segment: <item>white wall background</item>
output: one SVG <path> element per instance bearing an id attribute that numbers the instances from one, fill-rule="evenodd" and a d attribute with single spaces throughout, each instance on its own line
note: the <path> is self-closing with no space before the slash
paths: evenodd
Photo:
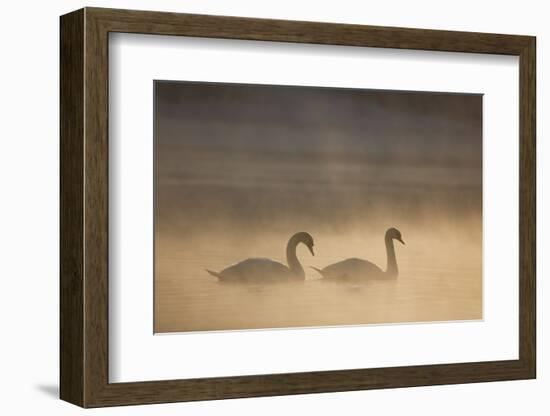
<path id="1" fill-rule="evenodd" d="M 3 414 L 29 414 L 33 411 L 45 414 L 68 415 L 84 411 L 57 399 L 58 391 L 58 125 L 59 52 L 58 16 L 83 6 L 94 6 L 334 22 L 537 35 L 538 39 L 538 220 L 538 301 L 539 359 L 537 380 L 328 394 L 309 395 L 91 410 L 87 414 L 194 414 L 288 414 L 315 413 L 319 415 L 339 413 L 352 414 L 406 414 L 411 415 L 516 414 L 547 415 L 550 402 L 547 397 L 550 386 L 550 360 L 546 359 L 544 349 L 548 335 L 542 328 L 549 313 L 543 304 L 550 296 L 544 281 L 544 241 L 550 229 L 541 214 L 549 208 L 550 201 L 543 187 L 549 174 L 544 164 L 550 163 L 550 146 L 546 144 L 543 123 L 546 102 L 550 98 L 545 63 L 550 54 L 550 29 L 545 2 L 532 0 L 514 1 L 470 1 L 389 0 L 370 4 L 351 0 L 303 2 L 288 0 L 265 2 L 246 0 L 217 1 L 213 0 L 160 0 L 80 1 L 54 0 L 47 2 L 21 1 L 3 3 L 1 24 L 2 62 L 0 66 L 0 135 L 2 146 L 0 153 L 0 183 L 2 194 L 0 209 L 0 318 L 2 333 L 0 348 L 0 408 Z"/>

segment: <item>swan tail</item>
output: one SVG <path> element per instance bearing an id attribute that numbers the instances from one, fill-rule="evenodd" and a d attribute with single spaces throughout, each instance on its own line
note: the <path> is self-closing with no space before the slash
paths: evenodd
<path id="1" fill-rule="evenodd" d="M 221 277 L 220 273 L 215 272 L 208 269 L 205 269 L 209 274 L 221 280 L 222 279 L 222 275 Z"/>
<path id="2" fill-rule="evenodd" d="M 324 277 L 323 272 L 322 270 L 313 266 L 309 266 L 314 270 L 317 271 L 320 275 Z"/>

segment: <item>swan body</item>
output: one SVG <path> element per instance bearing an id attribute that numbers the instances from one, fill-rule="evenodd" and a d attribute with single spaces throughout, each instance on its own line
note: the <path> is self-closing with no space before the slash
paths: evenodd
<path id="1" fill-rule="evenodd" d="M 297 245 L 301 243 L 305 244 L 313 256 L 313 238 L 307 232 L 300 232 L 293 235 L 289 240 L 287 246 L 287 260 L 288 266 L 274 260 L 267 258 L 249 258 L 226 268 L 218 273 L 207 269 L 206 271 L 213 276 L 217 277 L 220 282 L 237 283 L 269 283 L 295 281 L 301 281 L 305 280 L 305 274 L 304 270 L 296 256 L 296 251 Z"/>
<path id="2" fill-rule="evenodd" d="M 282 280 L 294 280 L 295 278 L 288 267 L 281 263 L 267 258 L 249 258 L 226 268 L 218 273 L 207 269 L 207 272 L 216 277 L 221 281 L 228 282 L 247 282 L 251 283 L 260 282 L 270 282 Z"/>
<path id="3" fill-rule="evenodd" d="M 398 270 L 393 242 L 394 239 L 404 244 L 400 231 L 394 228 L 391 228 L 386 231 L 385 240 L 387 255 L 387 267 L 386 272 L 372 262 L 366 260 L 355 258 L 347 259 L 333 264 L 321 269 L 314 268 L 324 279 L 342 282 L 355 282 L 369 280 L 398 278 Z"/>
<path id="4" fill-rule="evenodd" d="M 380 267 L 369 261 L 357 258 L 350 258 L 330 265 L 322 269 L 312 268 L 317 271 L 326 279 L 337 279 L 343 281 L 351 280 L 351 281 L 355 280 L 360 276 L 367 276 L 371 278 L 384 278 L 384 271 Z"/>

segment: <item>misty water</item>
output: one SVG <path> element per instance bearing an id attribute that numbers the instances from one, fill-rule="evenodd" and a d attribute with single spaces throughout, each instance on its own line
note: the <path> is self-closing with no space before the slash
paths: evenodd
<path id="1" fill-rule="evenodd" d="M 385 253 L 382 234 L 377 236 L 361 235 L 356 228 L 355 233 L 338 236 L 316 233 L 316 256 L 312 257 L 303 245 L 297 251 L 306 272 L 305 282 L 267 285 L 248 285 L 222 284 L 204 271 L 205 267 L 219 270 L 242 257 L 268 255 L 284 263 L 285 234 L 266 236 L 253 247 L 242 246 L 220 238 L 213 247 L 211 241 L 196 241 L 192 247 L 172 241 L 172 247 L 180 249 L 170 257 L 158 258 L 156 282 L 156 332 L 288 327 L 306 327 L 322 325 L 344 325 L 482 319 L 481 300 L 480 255 L 475 244 L 471 245 L 469 254 L 463 251 L 463 239 L 449 240 L 450 235 L 421 237 L 412 232 L 402 232 L 407 245 L 396 247 L 400 273 L 398 279 L 386 281 L 369 281 L 364 284 L 339 284 L 324 282 L 317 273 L 307 266 L 321 267 L 348 257 L 366 258 L 385 268 Z"/>
<path id="2" fill-rule="evenodd" d="M 156 86 L 155 303 L 155 332 L 177 332 L 372 324 L 482 319 L 482 185 L 481 96 L 470 95 L 266 87 L 162 82 Z M 285 251 L 289 237 L 300 230 L 310 233 L 315 241 L 315 257 L 301 244 L 296 251 L 306 273 L 305 282 L 273 285 L 236 285 L 220 283 L 204 269 L 217 271 L 249 257 L 267 257 L 286 264 Z M 326 282 L 309 266 L 322 267 L 352 257 L 366 259 L 386 269 L 384 234 L 388 227 L 398 227 L 407 245 L 395 244 L 399 275 L 397 279 L 356 284 L 335 284 Z"/>
<path id="3" fill-rule="evenodd" d="M 158 223 L 156 233 L 155 332 L 213 331 L 217 330 L 371 324 L 482 319 L 482 243 L 479 192 L 464 185 L 473 179 L 464 174 L 460 179 L 453 175 L 455 169 L 408 168 L 400 181 L 405 190 L 388 185 L 381 188 L 378 175 L 368 174 L 365 167 L 359 175 L 349 175 L 350 168 L 341 167 L 343 177 L 330 175 L 334 183 L 347 183 L 330 192 L 328 172 L 316 174 L 318 180 L 305 186 L 280 185 L 281 177 L 274 174 L 274 184 L 265 174 L 271 165 L 265 160 L 261 188 L 235 180 L 230 172 L 220 175 L 203 163 L 199 188 L 174 180 L 164 185 L 165 206 L 193 207 L 178 215 L 178 210 Z M 315 257 L 302 245 L 298 245 L 297 254 L 306 273 L 306 282 L 272 285 L 245 285 L 220 283 L 204 269 L 218 271 L 248 257 L 268 257 L 286 264 L 285 251 L 288 238 L 296 231 L 308 231 L 315 239 Z M 326 282 L 311 266 L 321 268 L 343 259 L 355 257 L 369 260 L 386 270 L 385 230 L 389 227 L 399 227 L 406 245 L 395 242 L 399 278 L 355 284 L 338 284 Z M 298 178 L 310 176 L 308 168 L 287 166 L 283 170 Z M 245 196 L 252 191 L 256 196 L 253 214 L 243 214 L 251 203 Z M 369 189 L 363 198 L 356 197 L 357 191 Z M 219 202 L 236 199 L 230 208 Z M 194 202 L 184 200 L 190 192 Z M 218 177 L 210 181 L 207 172 Z M 281 161 L 272 161 L 280 170 Z M 238 188 L 226 183 L 240 183 Z M 195 204 L 206 203 L 202 209 Z"/>

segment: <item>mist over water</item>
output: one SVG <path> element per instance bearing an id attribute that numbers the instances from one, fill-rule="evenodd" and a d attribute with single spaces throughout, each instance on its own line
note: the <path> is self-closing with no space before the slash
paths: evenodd
<path id="1" fill-rule="evenodd" d="M 156 183 L 155 332 L 168 332 L 291 327 L 482 319 L 482 210 L 481 95 L 423 93 L 195 83 L 156 82 L 155 87 L 156 101 Z M 268 257 L 286 264 L 285 249 L 289 237 L 297 231 L 308 231 L 315 239 L 315 257 L 302 245 L 298 246 L 298 257 L 306 272 L 306 282 L 265 286 L 221 284 L 204 269 L 219 270 L 249 257 Z M 385 230 L 390 227 L 399 228 L 407 245 L 395 244 L 400 277 L 391 281 L 371 281 L 361 285 L 325 283 L 309 265 L 321 268 L 346 258 L 359 257 L 386 269 Z"/>

